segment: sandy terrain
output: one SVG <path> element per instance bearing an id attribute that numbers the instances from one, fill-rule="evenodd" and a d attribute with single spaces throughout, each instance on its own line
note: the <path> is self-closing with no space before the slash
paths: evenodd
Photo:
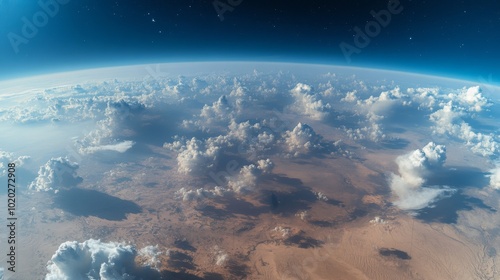
<path id="1" fill-rule="evenodd" d="M 130 242 L 140 248 L 149 245 L 158 245 L 164 254 L 159 258 L 167 279 L 449 279 L 496 279 L 499 259 L 496 253 L 500 247 L 499 228 L 500 214 L 479 210 L 461 212 L 458 224 L 426 223 L 392 207 L 385 177 L 388 171 L 395 171 L 393 162 L 395 155 L 390 151 L 376 154 L 372 151 L 359 149 L 366 161 L 348 159 L 334 154 L 319 158 L 284 159 L 272 158 L 276 166 L 272 174 L 264 175 L 252 192 L 242 195 L 229 195 L 218 198 L 184 202 L 176 198 L 175 191 L 184 186 L 196 187 L 204 186 L 207 178 L 191 178 L 177 174 L 173 155 L 159 148 L 151 147 L 158 157 L 141 159 L 140 163 L 109 164 L 109 169 L 96 185 L 85 185 L 80 188 L 111 195 L 121 200 L 122 209 L 108 209 L 92 196 L 98 193 L 82 193 L 83 212 L 78 215 L 70 211 L 71 206 L 61 206 L 52 194 L 27 194 L 22 205 L 25 210 L 19 218 L 22 222 L 19 278 L 39 275 L 42 280 L 46 263 L 61 243 L 68 240 L 83 241 L 90 238 L 112 241 Z M 498 207 L 497 202 L 488 201 L 486 193 L 477 192 L 475 196 L 483 197 L 492 207 Z M 96 216 L 90 211 L 97 206 L 103 214 L 110 210 L 109 216 Z M 272 192 L 278 197 L 279 205 L 273 208 L 270 202 Z M 94 170 L 82 170 L 82 176 L 95 176 Z M 317 192 L 323 193 L 329 201 L 317 199 Z M 136 209 L 123 201 L 132 201 L 138 205 Z"/>

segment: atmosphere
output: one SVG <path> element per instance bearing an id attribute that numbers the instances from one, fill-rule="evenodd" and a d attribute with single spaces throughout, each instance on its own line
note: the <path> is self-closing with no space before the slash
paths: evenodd
<path id="1" fill-rule="evenodd" d="M 361 1 L 153 0 L 138 1 L 74 0 L 0 0 L 0 224 L 0 280 L 275 280 L 279 279 L 314 280 L 417 280 L 428 279 L 451 280 L 500 279 L 500 32 L 500 4 L 496 1 L 427 1 L 405 0 Z"/>
<path id="2" fill-rule="evenodd" d="M 0 78 L 76 69 L 155 62 L 242 60 L 249 61 L 266 61 L 301 62 L 389 69 L 465 78 L 473 80 L 492 75 L 493 79 L 498 78 L 498 50 L 500 46 L 500 3 L 493 1 L 414 1 L 408 0 L 392 1 L 267 1 L 233 0 L 199 1 L 184 0 L 162 1 L 145 0 L 140 2 L 83 0 L 57 0 L 24 1 L 0 0 Z"/>

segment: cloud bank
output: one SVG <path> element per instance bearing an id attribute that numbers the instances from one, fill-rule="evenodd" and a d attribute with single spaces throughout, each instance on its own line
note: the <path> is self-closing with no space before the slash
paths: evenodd
<path id="1" fill-rule="evenodd" d="M 73 241 L 68 241 L 61 244 L 46 266 L 48 271 L 45 280 L 79 280 L 90 279 L 113 280 L 123 280 L 140 279 L 147 275 L 153 276 L 156 275 L 147 269 L 136 265 L 135 260 L 138 253 L 134 246 L 121 243 L 112 242 L 106 243 L 99 240 L 90 239 L 80 243 Z M 154 253 L 155 256 L 158 250 L 145 250 L 144 254 Z"/>
<path id="2" fill-rule="evenodd" d="M 396 162 L 398 169 L 399 175 L 391 174 L 389 180 L 390 188 L 397 198 L 394 202 L 395 205 L 404 210 L 416 210 L 424 208 L 428 206 L 439 198 L 439 196 L 452 190 L 446 188 L 424 187 L 428 177 L 442 168 L 446 158 L 446 150 L 445 146 L 430 142 L 424 147 L 404 155 L 397 157 Z"/>

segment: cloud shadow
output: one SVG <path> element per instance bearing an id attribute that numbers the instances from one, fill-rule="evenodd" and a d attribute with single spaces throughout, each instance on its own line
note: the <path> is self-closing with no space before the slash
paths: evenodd
<path id="1" fill-rule="evenodd" d="M 142 212 L 140 206 L 131 201 L 124 200 L 98 191 L 77 188 L 66 190 L 61 190 L 54 199 L 54 206 L 72 214 L 78 216 L 85 216 L 83 217 L 94 216 L 103 219 L 116 221 L 125 220 L 127 214 L 134 214 Z"/>

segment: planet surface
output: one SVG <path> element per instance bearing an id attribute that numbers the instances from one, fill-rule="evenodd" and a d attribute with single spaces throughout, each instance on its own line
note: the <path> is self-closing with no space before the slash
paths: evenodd
<path id="1" fill-rule="evenodd" d="M 7 224 L 0 238 L 4 279 L 411 279 L 499 279 L 500 219 L 499 207 L 500 167 L 498 163 L 500 122 L 499 87 L 485 83 L 383 70 L 320 65 L 255 62 L 204 62 L 139 65 L 96 69 L 47 75 L 0 82 L 0 175 L 2 179 L 0 216 Z"/>

